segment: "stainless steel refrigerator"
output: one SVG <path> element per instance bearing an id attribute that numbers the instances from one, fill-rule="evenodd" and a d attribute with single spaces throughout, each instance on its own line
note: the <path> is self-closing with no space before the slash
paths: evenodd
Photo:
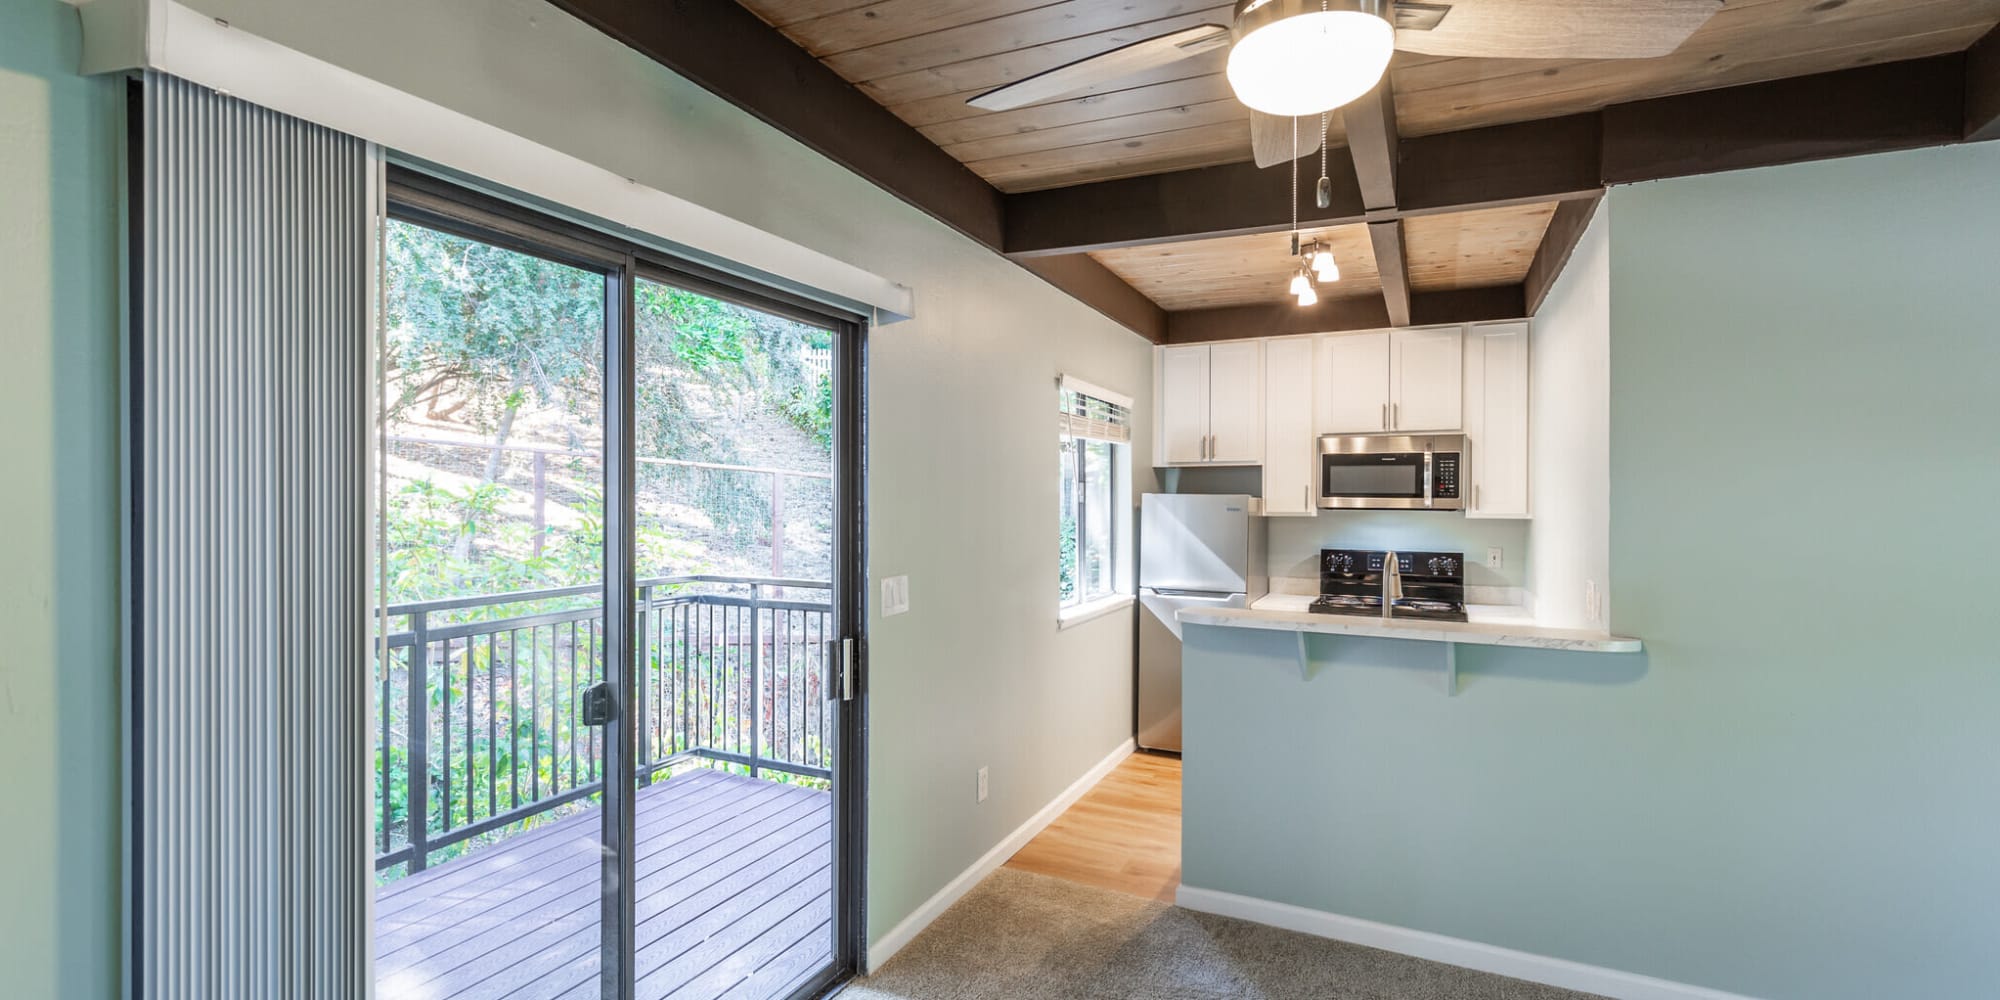
<path id="1" fill-rule="evenodd" d="M 1144 748 L 1179 752 L 1182 748 L 1181 627 L 1175 612 L 1188 607 L 1246 607 L 1267 592 L 1265 521 L 1251 514 L 1252 499 L 1247 495 L 1146 494 L 1141 502 L 1139 596 L 1137 743 Z"/>

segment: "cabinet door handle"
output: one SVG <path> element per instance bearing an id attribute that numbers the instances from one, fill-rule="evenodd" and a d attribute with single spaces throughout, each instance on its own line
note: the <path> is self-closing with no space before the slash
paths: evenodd
<path id="1" fill-rule="evenodd" d="M 1385 403 L 1382 406 L 1381 427 L 1386 430 L 1390 428 L 1389 409 L 1389 404 Z"/>
<path id="2" fill-rule="evenodd" d="M 1311 495 L 1311 488 L 1308 484 L 1307 486 L 1302 487 L 1302 493 L 1303 509 L 1309 512 L 1313 509 L 1313 505 Z"/>
<path id="3" fill-rule="evenodd" d="M 1391 429 L 1396 429 L 1400 427 L 1400 403 L 1391 403 Z"/>
<path id="4" fill-rule="evenodd" d="M 1473 495 L 1473 509 L 1477 512 L 1480 508 L 1480 486 L 1475 483 Z"/>

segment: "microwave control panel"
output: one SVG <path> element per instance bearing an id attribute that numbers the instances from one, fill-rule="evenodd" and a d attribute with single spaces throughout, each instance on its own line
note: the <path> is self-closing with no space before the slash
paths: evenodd
<path id="1" fill-rule="evenodd" d="M 1435 497 L 1454 499 L 1459 498 L 1459 474 L 1460 456 L 1454 453 L 1436 455 L 1433 489 Z"/>

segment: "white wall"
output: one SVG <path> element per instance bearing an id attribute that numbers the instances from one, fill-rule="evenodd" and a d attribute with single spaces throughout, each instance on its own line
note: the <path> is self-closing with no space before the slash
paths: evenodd
<path id="1" fill-rule="evenodd" d="M 192 7 L 248 31 L 464 113 L 906 284 L 915 291 L 916 319 L 877 329 L 870 343 L 868 476 L 871 661 L 869 773 L 869 931 L 876 940 L 1131 735 L 1131 623 L 1122 614 L 1059 632 L 1055 629 L 1056 541 L 1055 375 L 1063 371 L 1135 397 L 1135 453 L 1150 450 L 1150 345 L 1017 267 L 654 63 L 537 0 L 348 0 L 196 0 Z M 909 575 L 912 611 L 881 620 L 874 577 Z M 991 798 L 975 803 L 975 769 L 991 766 Z"/>
<path id="2" fill-rule="evenodd" d="M 1610 262 L 1611 202 L 1603 201 L 1534 321 L 1531 346 L 1531 486 L 1534 518 L 1528 529 L 1528 589 L 1534 597 L 1537 618 L 1555 627 L 1602 628 L 1609 621 L 1610 469 Z M 1586 608 L 1586 587 L 1594 582 L 1599 595 L 1599 613 L 1593 617 Z"/>

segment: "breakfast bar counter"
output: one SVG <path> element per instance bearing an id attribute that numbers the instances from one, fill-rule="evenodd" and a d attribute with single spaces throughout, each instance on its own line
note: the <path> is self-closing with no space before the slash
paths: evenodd
<path id="1" fill-rule="evenodd" d="M 1499 646 L 1596 653 L 1636 653 L 1642 649 L 1641 640 L 1592 631 L 1554 628 L 1532 624 L 1521 608 L 1473 605 L 1466 608 L 1471 620 L 1466 623 L 1393 619 L 1313 613 L 1307 610 L 1311 597 L 1273 594 L 1260 599 L 1248 609 L 1188 608 L 1178 613 L 1181 624 L 1333 635 L 1347 635 L 1463 645 Z"/>

